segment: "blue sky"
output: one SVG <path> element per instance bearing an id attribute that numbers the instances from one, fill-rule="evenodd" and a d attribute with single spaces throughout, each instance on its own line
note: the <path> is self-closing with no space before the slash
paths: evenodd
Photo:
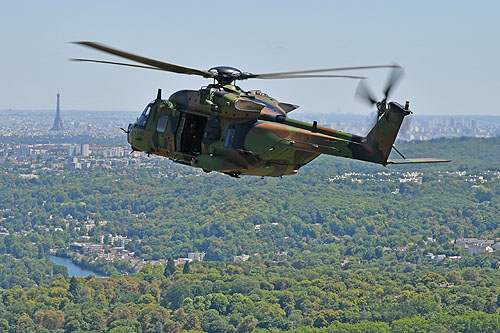
<path id="1" fill-rule="evenodd" d="M 244 71 L 257 73 L 345 66 L 387 64 L 395 61 L 405 68 L 406 76 L 393 94 L 393 99 L 402 103 L 409 99 L 414 112 L 421 115 L 448 114 L 500 115 L 500 108 L 496 100 L 499 90 L 500 64 L 500 2 L 496 1 L 307 1 L 203 1 L 107 1 L 3 1 L 0 5 L 0 35 L 2 42 L 0 54 L 0 109 L 54 109 L 57 90 L 61 91 L 62 109 L 91 110 L 141 110 L 147 102 L 155 97 L 157 88 L 162 88 L 166 96 L 180 89 L 196 89 L 211 82 L 202 78 L 108 65 L 68 62 L 68 58 L 77 57 L 121 61 L 117 58 L 67 42 L 82 40 L 96 41 L 134 53 L 193 68 L 206 69 L 219 65 L 235 66 Z M 300 105 L 300 109 L 294 112 L 369 114 L 369 109 L 352 98 L 358 82 L 344 79 L 304 79 L 300 80 L 251 80 L 238 83 L 243 89 L 261 89 L 279 100 Z M 354 73 L 369 77 L 369 85 L 380 96 L 387 73 L 384 69 Z"/>

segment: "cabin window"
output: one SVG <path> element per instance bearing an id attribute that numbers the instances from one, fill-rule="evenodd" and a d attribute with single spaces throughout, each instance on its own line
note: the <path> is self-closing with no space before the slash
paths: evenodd
<path id="1" fill-rule="evenodd" d="M 163 133 L 166 131 L 166 127 L 168 123 L 169 117 L 166 115 L 161 115 L 158 120 L 157 127 L 156 129 L 158 133 Z"/>
<path id="2" fill-rule="evenodd" d="M 226 133 L 225 141 L 224 143 L 224 147 L 229 148 L 231 147 L 233 142 L 235 133 L 235 129 L 233 128 L 229 128 Z"/>

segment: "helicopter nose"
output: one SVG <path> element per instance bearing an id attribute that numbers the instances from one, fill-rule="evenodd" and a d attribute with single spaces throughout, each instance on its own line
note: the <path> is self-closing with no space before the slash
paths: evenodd
<path id="1" fill-rule="evenodd" d="M 149 149 L 149 143 L 147 139 L 146 138 L 144 129 L 140 128 L 139 128 L 133 124 L 129 128 L 129 132 L 127 135 L 127 140 L 134 150 L 139 151 L 148 151 Z"/>

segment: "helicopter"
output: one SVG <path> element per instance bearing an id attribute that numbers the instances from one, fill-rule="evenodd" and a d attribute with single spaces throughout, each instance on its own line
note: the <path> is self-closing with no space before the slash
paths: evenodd
<path id="1" fill-rule="evenodd" d="M 199 168 L 206 172 L 216 171 L 238 178 L 242 175 L 281 177 L 296 174 L 299 169 L 322 154 L 344 157 L 383 165 L 396 164 L 449 162 L 449 160 L 430 158 L 408 159 L 393 145 L 405 117 L 412 114 L 407 100 L 404 106 L 388 99 L 392 88 L 402 75 L 402 67 L 396 64 L 386 65 L 331 68 L 259 74 L 244 72 L 229 66 L 220 66 L 205 70 L 190 68 L 148 58 L 119 50 L 96 42 L 81 41 L 74 43 L 139 63 L 135 64 L 101 60 L 77 58 L 72 61 L 111 64 L 199 76 L 213 80 L 214 82 L 197 90 L 181 90 L 174 93 L 167 99 L 162 99 L 162 92 L 159 88 L 156 98 L 147 105 L 135 123 L 129 124 L 126 130 L 122 128 L 133 151 L 139 151 L 166 157 L 178 163 Z M 361 80 L 356 94 L 371 105 L 376 105 L 376 123 L 365 137 L 319 126 L 315 120 L 312 124 L 288 118 L 288 114 L 299 106 L 279 101 L 259 90 L 246 91 L 236 85 L 236 81 L 250 79 L 289 79 L 294 78 L 344 78 Z M 377 68 L 392 68 L 382 101 L 378 101 L 363 83 L 365 77 L 350 75 L 323 74 L 327 72 L 348 71 Z M 390 160 L 389 155 L 393 148 L 403 159 Z"/>

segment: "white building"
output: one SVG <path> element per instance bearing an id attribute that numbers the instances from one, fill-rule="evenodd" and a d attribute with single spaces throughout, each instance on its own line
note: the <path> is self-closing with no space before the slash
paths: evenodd
<path id="1" fill-rule="evenodd" d="M 239 261 L 237 260 L 246 261 L 251 257 L 249 255 L 245 254 L 238 256 L 234 256 L 234 261 Z"/>
<path id="2" fill-rule="evenodd" d="M 82 144 L 81 147 L 81 155 L 85 157 L 88 157 L 90 155 L 90 151 L 89 144 Z"/>
<path id="3" fill-rule="evenodd" d="M 205 256 L 205 252 L 189 252 L 187 257 L 193 261 L 203 261 L 203 260 Z"/>
<path id="4" fill-rule="evenodd" d="M 435 255 L 433 259 L 436 262 L 438 262 L 445 259 L 446 257 L 446 255 L 442 254 L 437 254 L 439 255 Z"/>

